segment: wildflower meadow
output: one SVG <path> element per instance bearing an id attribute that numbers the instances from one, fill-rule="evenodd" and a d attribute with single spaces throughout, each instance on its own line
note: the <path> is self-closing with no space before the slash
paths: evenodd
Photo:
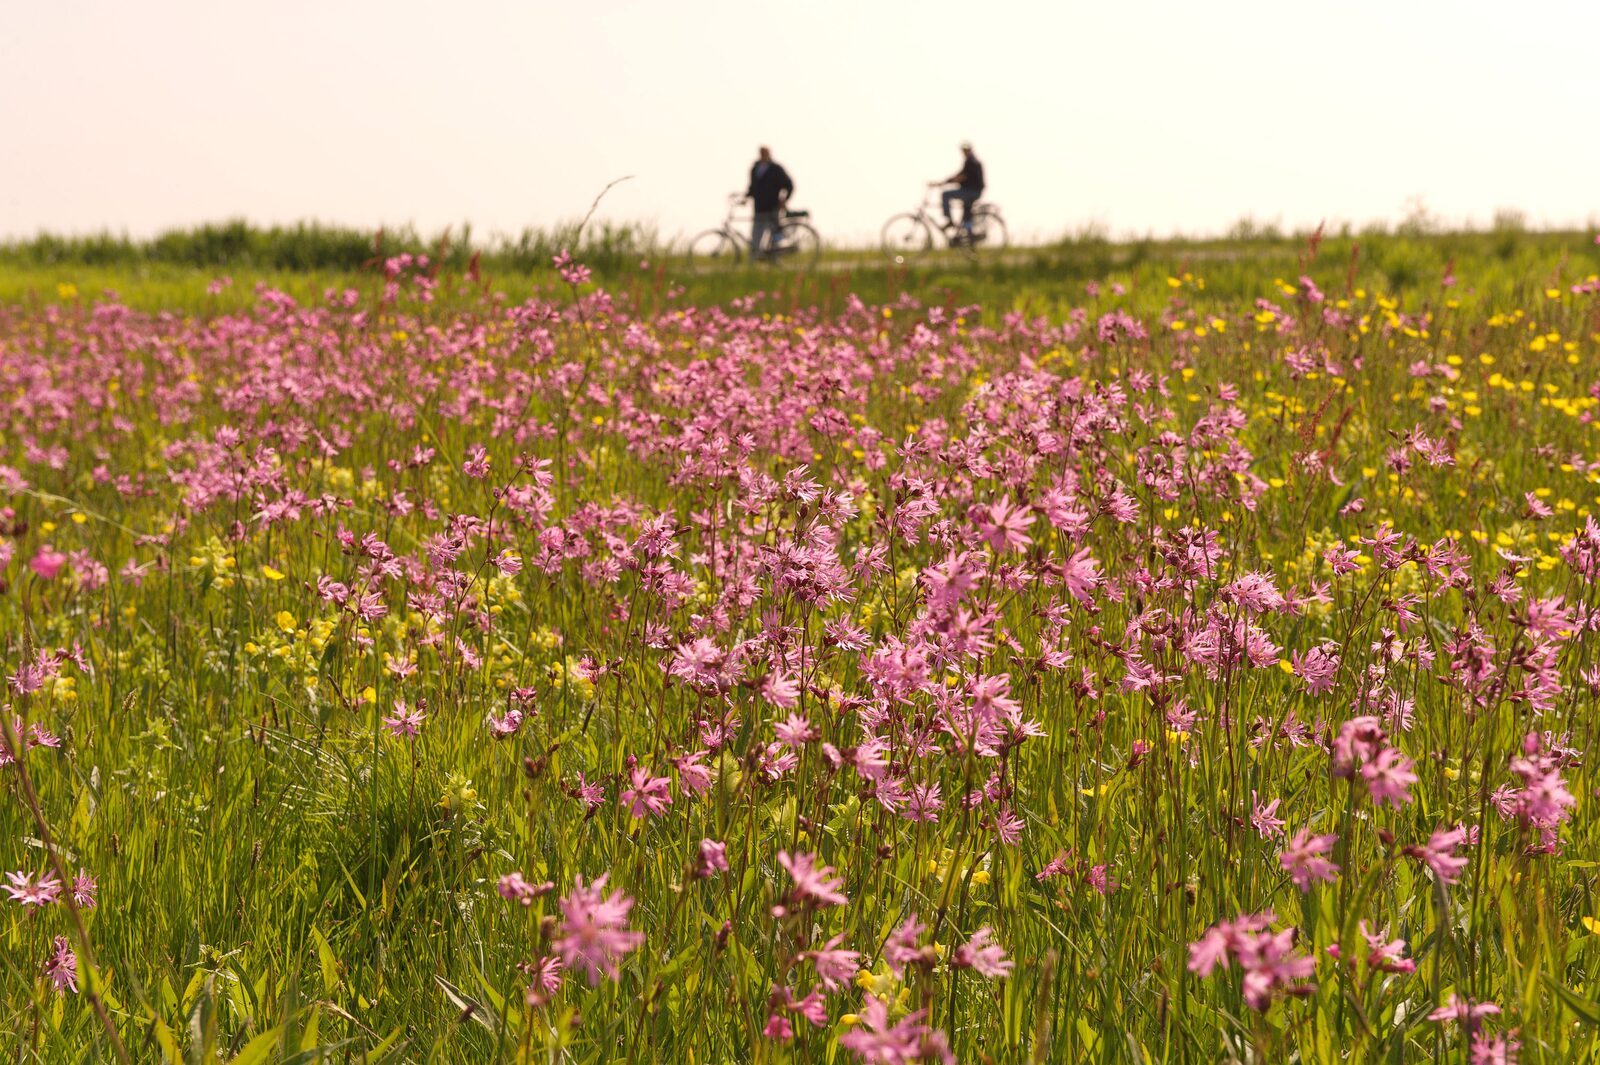
<path id="1" fill-rule="evenodd" d="M 648 262 L 597 276 L 565 252 L 531 282 L 500 286 L 412 251 L 306 291 L 207 274 L 190 298 L 143 303 L 72 281 L 0 304 L 0 1031 L 7 1061 L 728 1063 L 1566 1062 L 1600 1060 L 1600 856 L 1594 738 L 1600 699 L 1600 250 L 1586 234 L 1515 265 L 1490 253 L 1388 276 L 1306 240 L 1281 273 L 1227 257 L 1084 279 L 1035 270 L 1026 290 L 973 273 L 977 297 L 909 273 L 693 280 Z"/>

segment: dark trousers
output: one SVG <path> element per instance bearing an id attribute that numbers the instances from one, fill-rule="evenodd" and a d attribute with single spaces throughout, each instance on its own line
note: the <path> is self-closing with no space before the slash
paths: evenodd
<path id="1" fill-rule="evenodd" d="M 752 223 L 751 248 L 752 258 L 759 258 L 769 250 L 766 246 L 769 241 L 774 249 L 778 242 L 778 233 L 781 220 L 781 211 L 775 209 L 771 211 L 758 211 L 754 213 Z"/>
<path id="2" fill-rule="evenodd" d="M 953 188 L 944 190 L 941 196 L 943 213 L 947 222 L 951 221 L 951 205 L 953 201 L 959 201 L 962 206 L 961 223 L 966 226 L 970 217 L 972 204 L 976 202 L 981 196 L 981 191 L 977 190 L 961 188 Z"/>

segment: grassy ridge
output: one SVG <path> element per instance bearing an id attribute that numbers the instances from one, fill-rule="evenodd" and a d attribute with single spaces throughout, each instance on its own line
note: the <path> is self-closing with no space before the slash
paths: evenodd
<path id="1" fill-rule="evenodd" d="M 464 271 L 476 253 L 502 271 L 524 271 L 547 266 L 552 255 L 564 248 L 578 248 L 593 267 L 610 272 L 635 262 L 658 245 L 652 229 L 601 221 L 581 228 L 576 222 L 547 230 L 526 229 L 516 237 L 497 237 L 486 249 L 474 242 L 470 224 L 426 239 L 408 226 L 374 231 L 310 221 L 288 226 L 257 227 L 240 219 L 166 231 L 145 240 L 107 233 L 73 236 L 48 234 L 0 243 L 0 263 L 32 267 L 72 265 L 127 268 L 158 265 L 212 269 L 224 268 L 270 272 L 350 272 L 368 268 L 388 258 L 404 254 L 430 256 L 454 271 Z"/>
<path id="2" fill-rule="evenodd" d="M 1012 308 L 1059 318 L 1088 298 L 1087 284 L 1122 285 L 1142 304 L 1157 304 L 1170 277 L 1202 276 L 1206 288 L 1197 298 L 1233 301 L 1261 296 L 1265 282 L 1310 274 L 1325 291 L 1375 290 L 1428 306 L 1448 297 L 1511 306 L 1600 270 L 1600 248 L 1587 233 L 1529 231 L 1509 226 L 1486 232 L 1367 232 L 1326 237 L 1313 248 L 1309 236 L 1253 232 L 1232 239 L 1111 241 L 1091 235 L 979 258 L 974 262 L 947 256 L 893 268 L 874 250 L 831 249 L 819 269 L 808 274 L 747 267 L 708 273 L 690 272 L 673 248 L 661 246 L 647 229 L 603 224 L 524 234 L 515 242 L 474 249 L 468 231 L 426 241 L 407 231 L 370 232 L 317 225 L 263 229 L 232 223 L 171 232 L 145 242 L 113 237 L 41 238 L 0 245 L 0 303 L 58 302 L 67 294 L 91 298 L 108 289 L 134 307 L 214 312 L 249 307 L 260 283 L 312 302 L 332 288 L 381 289 L 381 261 L 399 255 L 427 255 L 442 279 L 441 299 L 471 299 L 485 287 L 518 298 L 532 291 L 559 291 L 551 258 L 568 246 L 612 290 L 649 306 L 661 306 L 670 293 L 696 304 L 726 304 L 754 293 L 768 296 L 776 308 L 838 310 L 851 294 L 874 303 L 890 301 L 902 291 L 936 294 L 955 303 L 981 303 L 990 313 Z M 219 293 L 206 290 L 219 275 L 233 282 Z M 1464 279 L 1448 292 L 1443 283 L 1450 275 Z"/>

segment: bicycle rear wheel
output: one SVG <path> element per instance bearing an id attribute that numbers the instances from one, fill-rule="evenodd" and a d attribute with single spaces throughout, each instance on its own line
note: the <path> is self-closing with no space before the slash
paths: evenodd
<path id="1" fill-rule="evenodd" d="M 1006 226 L 998 211 L 980 207 L 974 214 L 973 219 L 972 247 L 974 251 L 981 250 L 1002 250 L 1008 246 L 1009 237 Z"/>
<path id="2" fill-rule="evenodd" d="M 738 241 L 724 229 L 716 229 L 703 232 L 690 241 L 686 254 L 686 261 L 692 269 L 711 269 L 736 265 L 742 258 Z"/>
<path id="3" fill-rule="evenodd" d="M 799 220 L 787 220 L 778 228 L 776 244 L 768 250 L 772 260 L 779 265 L 803 269 L 813 267 L 820 260 L 821 248 L 820 237 L 816 230 L 807 223 Z"/>
<path id="4" fill-rule="evenodd" d="M 883 251 L 897 262 L 903 262 L 907 258 L 924 254 L 933 248 L 933 233 L 924 220 L 916 214 L 908 212 L 893 216 L 884 225 L 881 236 Z"/>

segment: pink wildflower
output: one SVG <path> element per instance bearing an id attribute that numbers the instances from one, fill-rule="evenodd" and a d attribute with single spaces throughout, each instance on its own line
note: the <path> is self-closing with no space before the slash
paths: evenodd
<path id="1" fill-rule="evenodd" d="M 684 794 L 708 792 L 713 782 L 712 770 L 701 762 L 709 752 L 701 750 L 676 758 L 673 763 L 678 772 L 678 777 L 680 792 Z"/>
<path id="2" fill-rule="evenodd" d="M 605 791 L 601 784 L 585 779 L 584 774 L 580 771 L 577 776 L 577 783 L 571 790 L 571 794 L 582 802 L 588 809 L 593 810 L 604 804 L 605 800 Z"/>
<path id="3" fill-rule="evenodd" d="M 785 720 L 775 724 L 774 729 L 778 742 L 786 747 L 799 748 L 818 737 L 817 731 L 807 719 L 798 714 L 792 713 Z"/>
<path id="4" fill-rule="evenodd" d="M 644 767 L 635 767 L 630 774 L 630 787 L 620 794 L 619 801 L 628 806 L 631 817 L 660 816 L 672 801 L 670 790 L 671 780 L 667 777 L 652 777 Z"/>
<path id="5" fill-rule="evenodd" d="M 29 563 L 29 568 L 42 580 L 49 581 L 55 579 L 68 561 L 67 555 L 54 549 L 50 544 L 43 544 Z"/>
<path id="6" fill-rule="evenodd" d="M 10 872 L 5 875 L 10 882 L 4 889 L 12 899 L 26 907 L 47 905 L 56 902 L 62 888 L 61 882 L 48 874 L 41 874 L 37 880 L 27 873 L 19 872 Z"/>
<path id="7" fill-rule="evenodd" d="M 1468 841 L 1468 831 L 1460 826 L 1448 829 L 1441 828 L 1434 830 L 1427 844 L 1421 847 L 1408 847 L 1406 853 L 1424 862 L 1445 885 L 1454 884 L 1459 881 L 1461 873 L 1470 862 L 1466 857 L 1457 856 L 1455 850 Z"/>
<path id="8" fill-rule="evenodd" d="M 1088 604 L 1092 602 L 1095 590 L 1100 586 L 1103 580 L 1099 572 L 1099 564 L 1091 555 L 1089 547 L 1083 547 L 1076 552 L 1061 566 L 1061 576 L 1065 589 L 1080 603 Z"/>
<path id="9" fill-rule="evenodd" d="M 1452 993 L 1448 999 L 1428 1015 L 1429 1020 L 1444 1022 L 1454 1022 L 1462 1025 L 1470 1032 L 1474 1032 L 1478 1029 L 1482 1017 L 1501 1014 L 1501 1009 L 1497 1004 L 1490 1002 L 1474 1002 Z"/>
<path id="10" fill-rule="evenodd" d="M 403 699 L 396 699 L 394 703 L 394 714 L 381 719 L 382 724 L 395 738 L 414 738 L 420 734 L 421 725 L 426 715 L 420 710 L 410 710 Z"/>
<path id="11" fill-rule="evenodd" d="M 801 999 L 796 999 L 788 992 L 788 1007 L 816 1027 L 823 1027 L 827 1021 L 826 1001 L 820 991 L 814 988 Z"/>
<path id="12" fill-rule="evenodd" d="M 1091 866 L 1084 875 L 1084 879 L 1094 891 L 1102 895 L 1110 895 L 1118 888 L 1118 881 L 1112 873 L 1109 864 L 1102 863 Z"/>
<path id="13" fill-rule="evenodd" d="M 1276 815 L 1282 799 L 1273 799 L 1270 803 L 1262 804 L 1253 789 L 1251 822 L 1260 836 L 1264 839 L 1283 835 L 1286 822 Z"/>
<path id="14" fill-rule="evenodd" d="M 531 977 L 524 997 L 527 1005 L 533 1008 L 540 1008 L 547 1004 L 560 989 L 563 983 L 563 965 L 561 959 L 555 956 L 544 955 L 531 964 L 519 967 Z"/>
<path id="15" fill-rule="evenodd" d="M 763 681 L 762 692 L 766 699 L 780 709 L 790 709 L 798 704 L 800 689 L 798 679 L 793 673 L 778 671 L 768 675 Z M 788 722 L 798 722 L 804 731 L 806 723 L 804 718 L 791 714 Z M 778 733 L 780 741 L 787 742 L 781 724 Z"/>
<path id="16" fill-rule="evenodd" d="M 921 935 L 929 930 L 926 925 L 921 924 L 914 913 L 890 934 L 884 945 L 883 956 L 893 973 L 898 977 L 902 976 L 906 966 L 930 960 L 934 957 L 930 948 L 921 948 L 917 942 Z"/>
<path id="17" fill-rule="evenodd" d="M 514 707 L 510 707 L 502 716 L 488 715 L 487 724 L 490 735 L 496 740 L 503 740 L 517 733 L 523 724 L 524 718 L 522 711 Z"/>
<path id="18" fill-rule="evenodd" d="M 489 471 L 490 462 L 486 448 L 480 445 L 469 449 L 466 459 L 462 467 L 463 473 L 470 478 L 479 479 L 486 477 Z"/>
<path id="19" fill-rule="evenodd" d="M 598 985 L 602 975 L 614 980 L 619 976 L 618 961 L 644 942 L 644 934 L 626 928 L 627 916 L 635 902 L 618 889 L 605 896 L 603 892 L 609 874 L 604 874 L 587 886 L 577 879 L 573 891 L 558 901 L 565 919 L 553 944 L 566 968 L 584 968 L 591 986 Z"/>
<path id="20" fill-rule="evenodd" d="M 1288 872 L 1293 883 L 1303 892 L 1309 891 L 1314 882 L 1331 882 L 1336 879 L 1340 867 L 1322 856 L 1331 851 L 1338 838 L 1336 834 L 1312 835 L 1309 829 L 1303 828 L 1293 838 L 1286 849 L 1280 856 L 1280 865 Z"/>
<path id="21" fill-rule="evenodd" d="M 1412 801 L 1412 797 L 1407 789 L 1419 779 L 1413 771 L 1414 763 L 1397 749 L 1391 747 L 1383 750 L 1374 762 L 1370 762 L 1362 767 L 1361 771 L 1375 805 L 1389 804 L 1397 808 Z"/>
<path id="22" fill-rule="evenodd" d="M 780 851 L 777 856 L 779 864 L 789 873 L 794 882 L 793 893 L 798 901 L 813 901 L 822 906 L 846 904 L 849 899 L 838 890 L 843 882 L 832 876 L 833 867 L 825 865 L 819 867 L 815 854 L 799 853 L 792 856 L 786 851 Z"/>
<path id="23" fill-rule="evenodd" d="M 1334 686 L 1334 679 L 1340 666 L 1340 655 L 1336 644 L 1326 643 L 1308 651 L 1303 655 L 1296 653 L 1291 658 L 1294 673 L 1306 683 L 1307 691 L 1313 695 L 1322 694 L 1332 690 Z"/>
<path id="24" fill-rule="evenodd" d="M 1470 1045 L 1470 1065 L 1517 1065 L 1521 1045 L 1514 1030 L 1501 1036 L 1490 1038 L 1487 1033 L 1479 1032 L 1473 1034 Z"/>
<path id="25" fill-rule="evenodd" d="M 710 839 L 702 839 L 698 846 L 698 863 L 695 876 L 705 879 L 719 873 L 728 871 L 729 865 L 726 855 L 726 845 L 722 842 Z"/>
<path id="26" fill-rule="evenodd" d="M 1010 500 L 1002 499 L 990 505 L 979 513 L 976 521 L 981 537 L 997 553 L 1024 548 L 1033 543 L 1027 531 L 1034 519 L 1029 507 L 1013 505 Z"/>
<path id="27" fill-rule="evenodd" d="M 63 936 L 55 936 L 53 943 L 53 952 L 45 967 L 45 973 L 58 993 L 70 991 L 74 994 L 78 992 L 77 976 L 77 957 L 67 938 Z"/>
<path id="28" fill-rule="evenodd" d="M 953 962 L 958 967 L 971 968 L 980 975 L 990 979 L 1002 978 L 1009 975 L 1014 964 L 1006 959 L 1004 949 L 992 942 L 993 930 L 988 926 L 983 926 L 964 944 L 955 951 Z"/>
<path id="29" fill-rule="evenodd" d="M 1263 933 L 1245 941 L 1239 954 L 1239 960 L 1245 972 L 1242 989 L 1246 1003 L 1259 1011 L 1267 1008 L 1273 991 L 1280 988 L 1292 994 L 1304 994 L 1310 989 L 1301 983 L 1313 974 L 1315 966 L 1313 959 L 1303 955 L 1297 956 L 1290 953 L 1297 932 L 1293 927 L 1274 934 Z"/>
<path id="30" fill-rule="evenodd" d="M 854 978 L 859 968 L 859 952 L 838 948 L 843 939 L 842 934 L 829 939 L 822 948 L 804 953 L 803 957 L 810 960 L 825 988 L 832 991 L 848 985 Z"/>
<path id="31" fill-rule="evenodd" d="M 553 890 L 554 884 L 549 881 L 535 885 L 524 878 L 520 872 L 513 872 L 500 877 L 497 886 L 498 893 L 508 901 L 515 902 L 530 907 L 534 900 Z"/>
<path id="32" fill-rule="evenodd" d="M 1366 921 L 1362 920 L 1359 924 L 1359 931 L 1368 944 L 1369 952 L 1367 962 L 1370 967 L 1387 973 L 1409 974 L 1416 970 L 1415 960 L 1403 957 L 1407 945 L 1403 939 L 1396 939 L 1385 941 L 1381 935 L 1375 935 L 1370 932 Z"/>
<path id="33" fill-rule="evenodd" d="M 1343 723 L 1333 745 L 1334 773 L 1346 777 L 1353 775 L 1357 765 L 1375 756 L 1381 750 L 1386 734 L 1377 716 L 1367 715 L 1348 720 Z"/>

